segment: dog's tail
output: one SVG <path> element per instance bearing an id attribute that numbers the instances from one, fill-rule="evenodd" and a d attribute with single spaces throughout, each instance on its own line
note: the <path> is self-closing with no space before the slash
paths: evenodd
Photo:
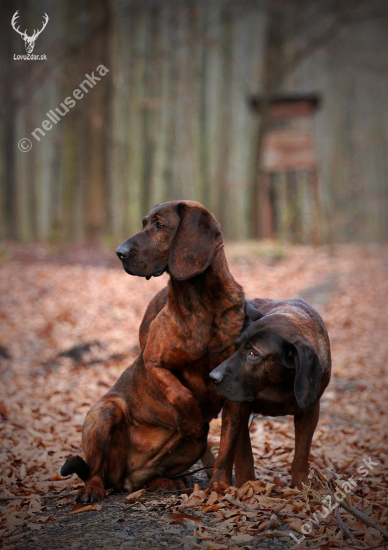
<path id="1" fill-rule="evenodd" d="M 86 462 L 82 458 L 78 456 L 72 456 L 67 459 L 65 463 L 62 467 L 60 472 L 61 476 L 65 477 L 70 475 L 76 473 L 82 481 L 86 482 L 88 478 L 90 473 L 90 469 Z"/>

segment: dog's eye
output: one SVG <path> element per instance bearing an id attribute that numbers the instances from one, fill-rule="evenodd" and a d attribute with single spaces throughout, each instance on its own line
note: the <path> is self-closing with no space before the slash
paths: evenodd
<path id="1" fill-rule="evenodd" d="M 251 350 L 248 354 L 248 358 L 252 360 L 252 359 L 256 359 L 259 357 Z"/>
<path id="2" fill-rule="evenodd" d="M 160 222 L 158 222 L 155 224 L 157 229 L 159 229 L 159 230 L 164 228 L 164 224 Z"/>

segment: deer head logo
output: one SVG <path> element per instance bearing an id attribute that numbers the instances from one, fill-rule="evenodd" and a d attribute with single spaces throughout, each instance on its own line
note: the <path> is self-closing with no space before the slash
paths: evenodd
<path id="1" fill-rule="evenodd" d="M 14 30 L 20 34 L 25 43 L 25 47 L 28 54 L 32 53 L 35 45 L 35 42 L 37 38 L 47 25 L 49 18 L 46 13 L 44 15 L 42 28 L 39 31 L 35 30 L 32 36 L 27 36 L 27 31 L 21 32 L 17 26 L 16 28 L 16 21 L 19 16 L 17 10 L 12 19 L 11 24 Z"/>

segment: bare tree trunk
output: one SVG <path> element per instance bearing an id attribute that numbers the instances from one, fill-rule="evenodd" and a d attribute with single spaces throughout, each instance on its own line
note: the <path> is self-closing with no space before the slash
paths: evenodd
<path id="1" fill-rule="evenodd" d="M 226 6 L 221 15 L 221 35 L 220 39 L 221 49 L 221 58 L 220 62 L 222 67 L 221 78 L 222 80 L 220 92 L 220 105 L 221 113 L 219 117 L 219 134 L 217 166 L 217 179 L 218 195 L 216 215 L 221 224 L 224 235 L 230 238 L 229 218 L 228 214 L 229 196 L 229 185 L 230 143 L 229 134 L 231 123 L 231 91 L 230 82 L 232 67 L 232 16 L 231 9 Z"/>
<path id="2" fill-rule="evenodd" d="M 108 174 L 106 158 L 108 129 L 109 125 L 109 111 L 108 107 L 110 75 L 106 75 L 88 92 L 87 117 L 87 133 L 85 157 L 88 161 L 88 165 L 85 212 L 87 237 L 89 241 L 94 242 L 100 238 L 106 226 L 106 213 Z M 91 42 L 87 47 L 89 61 L 85 65 L 88 69 L 87 73 L 91 74 L 102 63 L 109 71 L 108 48 L 110 24 L 110 15 L 107 2 L 103 0 L 88 0 L 88 10 L 91 15 L 91 20 L 93 27 L 101 27 L 100 32 L 94 36 Z M 93 154 L 88 153 L 93 150 Z"/>
<path id="3" fill-rule="evenodd" d="M 252 237 L 271 237 L 274 228 L 268 226 L 272 218 L 270 210 L 269 191 L 268 187 L 269 181 L 263 170 L 263 149 L 265 136 L 270 124 L 270 105 L 282 82 L 285 75 L 285 68 L 283 56 L 284 52 L 284 37 L 282 30 L 281 13 L 272 11 L 269 7 L 268 18 L 266 48 L 264 63 L 263 90 L 259 107 L 257 134 L 255 149 L 255 159 L 253 179 L 250 188 L 250 232 Z"/>
<path id="4" fill-rule="evenodd" d="M 16 9 L 13 0 L 5 0 L 0 7 L 1 46 L 0 51 L 1 60 L 0 67 L 0 76 L 2 84 L 0 91 L 1 95 L 0 108 L 0 122 L 1 126 L 0 143 L 1 150 L 0 171 L 0 238 L 17 238 L 16 209 L 16 188 L 15 159 L 17 154 L 25 154 L 16 149 L 15 134 L 16 105 L 14 99 L 16 68 L 15 63 L 12 59 L 13 55 L 14 36 L 15 34 L 10 24 L 12 16 Z"/>

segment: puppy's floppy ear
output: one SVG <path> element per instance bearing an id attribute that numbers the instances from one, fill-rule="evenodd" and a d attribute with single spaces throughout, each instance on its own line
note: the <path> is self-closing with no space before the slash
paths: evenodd
<path id="1" fill-rule="evenodd" d="M 294 390 L 297 403 L 302 410 L 308 410 L 316 403 L 320 386 L 323 371 L 318 357 L 312 346 L 306 342 L 295 344 L 285 341 L 284 346 L 284 363 L 287 368 L 296 370 L 294 385 Z"/>
<path id="2" fill-rule="evenodd" d="M 264 315 L 260 310 L 256 308 L 247 300 L 245 300 L 245 313 L 243 329 L 244 330 L 250 326 L 253 323 L 257 321 L 263 317 Z"/>
<path id="3" fill-rule="evenodd" d="M 190 278 L 204 271 L 210 264 L 214 256 L 217 245 L 222 243 L 221 233 L 219 224 L 209 211 L 202 207 L 193 206 L 182 203 L 178 205 L 178 212 L 180 216 L 180 221 L 174 238 L 170 248 L 168 267 L 170 276 L 176 279 L 181 280 Z"/>

